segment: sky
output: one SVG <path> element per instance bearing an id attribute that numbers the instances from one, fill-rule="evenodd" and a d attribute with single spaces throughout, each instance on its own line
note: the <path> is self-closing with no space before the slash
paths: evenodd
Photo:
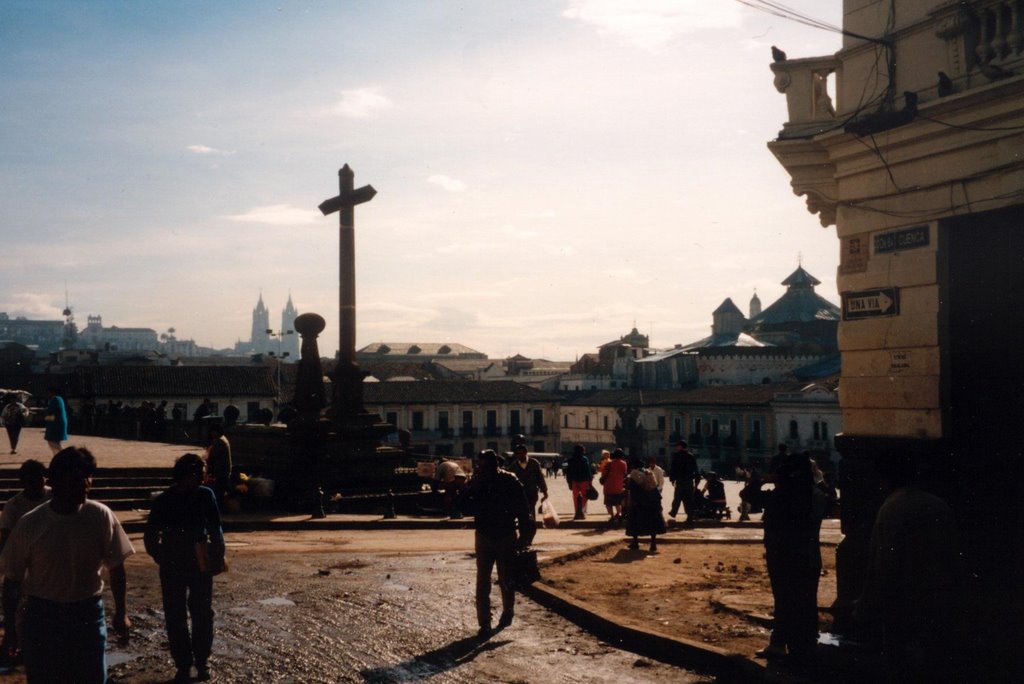
<path id="1" fill-rule="evenodd" d="M 458 342 L 490 355 L 572 360 L 638 327 L 656 348 L 688 343 L 710 334 L 711 313 L 728 296 L 745 312 L 755 290 L 765 307 L 784 293 L 781 283 L 799 264 L 821 281 L 816 291 L 835 303 L 839 242 L 791 191 L 788 176 L 766 147 L 787 118 L 785 100 L 772 86 L 770 45 L 779 45 L 791 58 L 827 55 L 840 49 L 840 37 L 726 0 L 308 1 L 206 0 L 5 0 L 0 15 L 0 312 L 36 319 L 60 319 L 66 293 L 80 329 L 89 315 L 101 315 L 107 327 L 146 327 L 220 349 L 249 338 L 252 310 L 261 294 L 276 328 L 289 293 L 299 312 L 317 312 L 327 320 L 319 351 L 329 357 L 338 347 L 338 218 L 319 214 L 318 203 L 338 193 L 338 168 L 349 163 L 357 186 L 372 184 L 379 194 L 355 209 L 357 348 L 375 342 Z M 840 25 L 840 0 L 789 0 L 788 6 Z"/>

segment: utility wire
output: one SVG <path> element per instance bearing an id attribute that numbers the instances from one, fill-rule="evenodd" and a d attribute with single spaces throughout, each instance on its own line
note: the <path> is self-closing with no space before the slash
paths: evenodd
<path id="1" fill-rule="evenodd" d="M 845 36 L 880 44 L 889 45 L 890 41 L 883 39 L 869 37 L 850 31 L 796 11 L 781 4 L 770 0 L 735 0 L 741 4 L 762 12 L 811 27 L 841 34 Z"/>

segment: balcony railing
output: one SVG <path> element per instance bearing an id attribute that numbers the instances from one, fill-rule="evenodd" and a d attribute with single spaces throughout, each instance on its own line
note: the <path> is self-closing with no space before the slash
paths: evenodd
<path id="1" fill-rule="evenodd" d="M 1004 77 L 1001 67 L 1024 60 L 1024 23 L 1017 0 L 982 0 L 974 2 L 945 3 L 931 14 L 937 21 L 936 35 L 944 40 L 958 43 L 954 52 L 963 54 L 968 72 L 979 73 L 989 81 Z"/>
<path id="2" fill-rule="evenodd" d="M 500 436 L 502 433 L 502 429 L 497 426 L 486 426 L 484 429 L 484 436 Z"/>
<path id="3" fill-rule="evenodd" d="M 531 428 L 531 435 L 544 435 L 548 434 L 548 426 L 542 425 L 533 425 Z"/>
<path id="4" fill-rule="evenodd" d="M 477 430 L 475 427 L 471 427 L 463 426 L 460 430 L 460 436 L 465 437 L 475 437 L 477 434 Z"/>

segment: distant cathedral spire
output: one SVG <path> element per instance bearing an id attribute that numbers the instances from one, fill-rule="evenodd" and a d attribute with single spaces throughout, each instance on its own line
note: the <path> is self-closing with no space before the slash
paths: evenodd
<path id="1" fill-rule="evenodd" d="M 269 342 L 270 338 L 267 332 L 270 328 L 269 312 L 262 299 L 262 290 L 260 290 L 258 302 L 252 313 L 252 326 L 250 340 L 250 345 L 253 351 L 257 353 L 266 353 L 270 348 Z"/>
<path id="2" fill-rule="evenodd" d="M 749 314 L 748 319 L 752 320 L 761 314 L 762 309 L 762 305 L 755 288 L 754 293 L 749 304 Z"/>
<path id="3" fill-rule="evenodd" d="M 289 360 L 293 362 L 298 360 L 299 354 L 299 336 L 295 329 L 295 319 L 299 315 L 293 303 L 290 290 L 286 305 L 282 311 L 281 320 L 281 329 L 282 335 L 281 346 L 282 352 L 287 352 L 289 355 Z"/>

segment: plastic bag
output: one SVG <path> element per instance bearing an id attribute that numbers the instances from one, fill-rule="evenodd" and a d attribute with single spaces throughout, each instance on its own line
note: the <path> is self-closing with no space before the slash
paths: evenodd
<path id="1" fill-rule="evenodd" d="M 549 528 L 556 527 L 559 523 L 559 517 L 550 500 L 544 500 L 539 506 L 538 511 L 541 515 L 543 524 L 545 528 Z"/>

